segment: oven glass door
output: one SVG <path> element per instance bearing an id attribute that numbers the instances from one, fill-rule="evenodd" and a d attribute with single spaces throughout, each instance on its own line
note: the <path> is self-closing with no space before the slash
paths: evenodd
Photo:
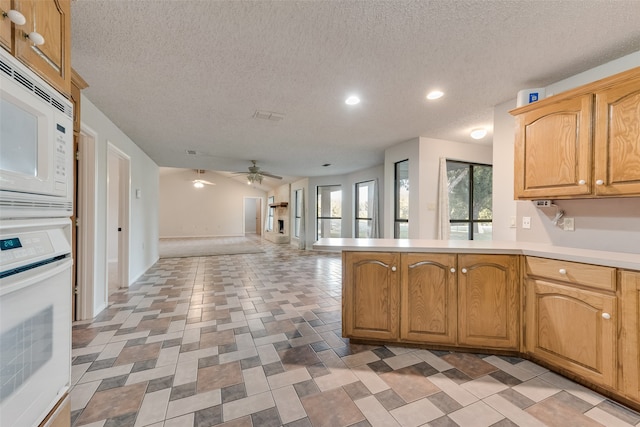
<path id="1" fill-rule="evenodd" d="M 0 279 L 0 426 L 37 426 L 70 387 L 71 334 L 71 259 L 65 259 Z"/>

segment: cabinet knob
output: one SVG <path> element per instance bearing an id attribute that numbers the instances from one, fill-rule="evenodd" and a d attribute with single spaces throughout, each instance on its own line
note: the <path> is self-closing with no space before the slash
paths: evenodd
<path id="1" fill-rule="evenodd" d="M 587 183 L 586 182 L 585 180 L 579 180 L 578 183 L 579 185 L 583 185 Z"/>
<path id="2" fill-rule="evenodd" d="M 604 181 L 602 180 L 596 180 L 596 185 L 598 185 L 599 186 L 604 184 Z"/>
<path id="3" fill-rule="evenodd" d="M 607 320 L 611 319 L 611 315 L 608 313 L 604 312 L 603 314 L 602 312 L 602 318 Z"/>
<path id="4" fill-rule="evenodd" d="M 8 17 L 10 21 L 16 25 L 20 26 L 25 24 L 26 23 L 26 19 L 24 15 L 18 11 L 16 10 L 10 10 L 7 12 L 3 12 L 2 15 L 4 17 Z"/>
<path id="5" fill-rule="evenodd" d="M 391 269 L 391 271 L 395 272 L 397 270 L 396 266 L 392 266 Z"/>
<path id="6" fill-rule="evenodd" d="M 559 274 L 565 275 L 567 273 L 566 269 L 562 268 L 560 269 L 559 270 Z"/>
<path id="7" fill-rule="evenodd" d="M 25 33 L 25 38 L 28 38 L 34 45 L 38 46 L 42 45 L 46 42 L 45 41 L 44 37 L 40 34 L 34 31 L 28 34 Z"/>
<path id="8" fill-rule="evenodd" d="M 467 272 L 467 269 L 466 268 L 462 268 L 461 272 L 464 274 L 468 273 Z"/>
<path id="9" fill-rule="evenodd" d="M 452 267 L 451 269 L 450 267 L 450 272 L 453 273 L 457 272 L 456 271 L 456 269 Z"/>

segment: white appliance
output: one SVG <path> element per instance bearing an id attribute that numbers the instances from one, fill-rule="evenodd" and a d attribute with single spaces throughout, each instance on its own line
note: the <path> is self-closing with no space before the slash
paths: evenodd
<path id="1" fill-rule="evenodd" d="M 545 96 L 546 88 L 533 88 L 531 89 L 526 89 L 520 90 L 517 94 L 517 99 L 516 106 L 518 107 L 542 100 Z"/>
<path id="2" fill-rule="evenodd" d="M 35 74 L 2 49 L 0 49 L 0 218 L 55 217 L 71 217 L 73 202 L 73 105 Z"/>
<path id="3" fill-rule="evenodd" d="M 72 263 L 70 238 L 71 234 L 71 223 L 69 219 L 3 220 L 0 224 L 0 426 L 25 427 L 38 426 L 56 404 L 69 389 L 71 373 L 71 274 Z"/>

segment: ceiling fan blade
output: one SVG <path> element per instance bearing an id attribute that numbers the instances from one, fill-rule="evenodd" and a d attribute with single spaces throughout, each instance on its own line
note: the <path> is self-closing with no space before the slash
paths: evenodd
<path id="1" fill-rule="evenodd" d="M 282 177 L 280 176 L 275 175 L 268 172 L 262 171 L 259 173 L 262 174 L 264 176 L 276 179 L 282 179 Z"/>

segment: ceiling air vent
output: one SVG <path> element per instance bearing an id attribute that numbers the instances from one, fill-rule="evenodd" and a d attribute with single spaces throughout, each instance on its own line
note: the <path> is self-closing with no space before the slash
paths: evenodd
<path id="1" fill-rule="evenodd" d="M 186 149 L 185 152 L 189 155 L 193 155 L 193 156 L 197 155 L 197 154 L 196 150 L 194 150 Z"/>
<path id="2" fill-rule="evenodd" d="M 285 115 L 281 113 L 267 111 L 261 110 L 256 110 L 256 111 L 253 116 L 253 118 L 266 120 L 277 121 L 284 119 Z"/>

